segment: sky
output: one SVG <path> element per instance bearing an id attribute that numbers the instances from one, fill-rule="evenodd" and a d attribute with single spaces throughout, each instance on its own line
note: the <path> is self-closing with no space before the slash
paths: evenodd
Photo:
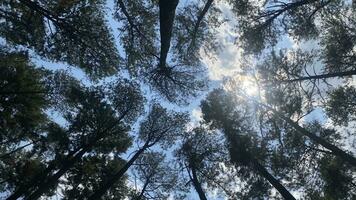
<path id="1" fill-rule="evenodd" d="M 207 55 L 201 50 L 201 63 L 208 69 L 209 85 L 209 89 L 196 98 L 191 101 L 187 106 L 181 107 L 163 100 L 159 100 L 163 106 L 173 110 L 190 112 L 192 120 L 191 126 L 195 126 L 201 120 L 202 114 L 199 107 L 201 100 L 203 100 L 209 91 L 220 86 L 223 80 L 233 76 L 242 71 L 241 66 L 246 63 L 244 62 L 251 63 L 257 62 L 252 58 L 243 55 L 243 50 L 239 46 L 236 40 L 237 36 L 234 30 L 235 28 L 234 20 L 224 22 L 220 28 L 219 26 L 217 40 L 222 46 L 221 51 L 216 55 Z M 92 84 L 89 79 L 82 70 L 76 67 L 69 66 L 65 63 L 57 63 L 44 60 L 32 53 L 33 56 L 32 61 L 37 65 L 53 70 L 57 70 L 61 69 L 69 71 L 73 76 L 80 80 L 83 84 L 88 85 Z M 118 50 L 123 53 L 122 47 L 118 39 L 119 33 L 117 28 L 121 26 L 113 17 L 114 0 L 108 0 L 106 5 L 107 9 L 106 16 L 107 22 L 116 40 L 115 40 Z M 284 37 L 278 44 L 276 49 L 290 48 L 295 49 L 300 48 L 308 50 L 317 47 L 317 41 L 311 42 L 299 43 L 288 37 Z M 323 109 L 319 107 L 307 116 L 305 117 L 304 121 L 309 121 L 316 120 L 326 125 L 331 124 L 330 120 L 327 118 Z M 227 19 L 233 19 L 233 14 L 228 5 L 219 3 L 218 7 L 223 11 L 224 16 L 223 17 Z M 146 85 L 141 85 L 141 88 L 148 101 L 152 101 L 155 93 Z M 58 113 L 49 111 L 47 112 L 53 120 L 60 124 L 64 124 L 65 121 Z M 350 149 L 352 145 L 355 145 L 356 137 L 345 142 L 349 145 L 345 148 Z M 246 91 L 253 91 L 255 89 L 253 85 L 246 83 L 245 87 Z M 133 134 L 137 131 L 139 122 L 144 118 L 140 117 L 133 128 L 132 133 Z M 132 151 L 136 149 L 136 145 L 123 156 L 128 159 L 130 158 Z M 103 80 L 99 84 L 111 81 L 118 77 L 109 77 Z M 191 199 L 197 199 L 197 196 L 193 190 L 188 198 Z M 212 192 L 209 199 L 217 199 L 216 194 Z M 119 74 L 120 77 L 128 77 L 127 73 Z M 350 130 L 354 130 L 355 124 L 351 124 L 349 128 Z M 340 84 L 340 81 L 336 80 L 332 80 L 333 83 Z M 316 68 L 321 69 L 320 64 L 316 63 Z M 353 85 L 356 85 L 356 81 L 354 76 L 353 81 Z M 181 0 L 180 4 L 184 4 L 186 2 Z M 338 127 L 341 131 L 346 128 Z M 149 108 L 147 105 L 146 110 Z"/>

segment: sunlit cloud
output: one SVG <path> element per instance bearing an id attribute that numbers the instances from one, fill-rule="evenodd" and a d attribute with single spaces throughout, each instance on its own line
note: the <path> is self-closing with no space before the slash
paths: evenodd
<path id="1" fill-rule="evenodd" d="M 200 107 L 196 107 L 198 108 L 194 108 L 192 111 L 192 117 L 194 121 L 201 121 L 203 119 L 202 116 L 202 112 Z"/>
<path id="2" fill-rule="evenodd" d="M 209 78 L 212 80 L 221 80 L 225 77 L 231 76 L 234 72 L 241 71 L 242 60 L 244 60 L 243 53 L 243 49 L 238 46 L 235 42 L 237 36 L 235 28 L 236 26 L 233 19 L 233 14 L 229 6 L 225 4 L 219 3 L 218 6 L 221 11 L 222 11 L 225 22 L 220 26 L 216 30 L 217 34 L 216 38 L 217 42 L 220 46 L 220 48 L 217 52 L 211 51 L 208 52 L 201 50 L 200 53 L 202 57 L 202 62 L 207 66 Z"/>

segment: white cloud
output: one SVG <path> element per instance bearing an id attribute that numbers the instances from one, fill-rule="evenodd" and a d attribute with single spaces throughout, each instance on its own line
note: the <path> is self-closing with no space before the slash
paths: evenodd
<path id="1" fill-rule="evenodd" d="M 235 28 L 236 26 L 233 19 L 233 14 L 229 6 L 225 4 L 220 3 L 218 6 L 224 15 L 223 18 L 228 20 L 216 29 L 217 34 L 216 38 L 217 42 L 220 46 L 220 50 L 216 53 L 212 51 L 207 52 L 202 49 L 200 53 L 202 56 L 202 61 L 208 68 L 209 78 L 212 80 L 221 80 L 227 76 L 231 76 L 235 71 L 240 71 L 241 65 L 243 58 L 243 50 L 234 42 L 237 37 Z"/>
<path id="2" fill-rule="evenodd" d="M 193 120 L 198 122 L 201 121 L 203 119 L 202 116 L 202 112 L 200 107 L 196 107 L 198 108 L 194 108 L 192 111 L 192 115 L 191 113 L 192 119 Z"/>

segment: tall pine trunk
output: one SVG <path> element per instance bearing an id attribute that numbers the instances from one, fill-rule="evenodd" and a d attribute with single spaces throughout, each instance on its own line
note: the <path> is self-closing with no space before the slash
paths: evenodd
<path id="1" fill-rule="evenodd" d="M 252 158 L 251 161 L 252 166 L 255 172 L 256 172 L 263 177 L 280 193 L 284 199 L 289 200 L 296 200 L 292 194 L 281 184 L 279 180 L 276 179 L 273 175 L 269 173 L 267 169 L 263 166 L 255 159 Z"/>
<path id="2" fill-rule="evenodd" d="M 143 199 L 144 195 L 144 193 L 149 183 L 149 181 L 146 181 L 143 187 L 142 188 L 142 189 L 138 197 L 136 198 L 135 199 L 135 200 L 139 200 Z"/>
<path id="3" fill-rule="evenodd" d="M 0 155 L 0 159 L 2 159 L 11 155 L 12 154 L 13 154 L 27 147 L 28 146 L 32 145 L 40 141 L 40 139 L 35 141 L 34 141 L 24 145 L 13 150 L 7 153 Z"/>
<path id="4" fill-rule="evenodd" d="M 160 0 L 159 3 L 160 24 L 161 47 L 160 57 L 159 64 L 159 68 L 162 68 L 161 69 L 166 67 L 166 62 L 171 40 L 172 34 L 173 24 L 175 15 L 175 11 L 177 6 L 179 2 L 179 0 Z"/>
<path id="5" fill-rule="evenodd" d="M 281 82 L 295 82 L 307 80 L 325 79 L 328 78 L 342 77 L 356 75 L 356 70 L 349 70 L 351 71 L 335 72 L 336 73 L 323 74 L 311 76 L 303 77 L 298 78 L 289 80 L 284 80 Z"/>
<path id="6" fill-rule="evenodd" d="M 276 116 L 284 120 L 285 121 L 289 124 L 301 134 L 308 137 L 314 142 L 320 145 L 329 150 L 336 156 L 340 157 L 340 158 L 354 166 L 356 166 L 356 158 L 342 150 L 336 146 L 330 143 L 316 134 L 310 132 L 304 128 L 300 126 L 289 118 L 284 116 L 283 113 L 280 112 L 267 105 L 260 103 L 258 104 L 262 106 L 273 112 Z"/>
<path id="7" fill-rule="evenodd" d="M 193 185 L 195 189 L 199 196 L 200 200 L 207 200 L 205 193 L 202 188 L 197 176 L 195 167 L 193 165 L 191 168 L 192 175 L 192 179 Z"/>
<path id="8" fill-rule="evenodd" d="M 137 159 L 149 146 L 145 145 L 145 146 L 138 150 L 135 154 L 119 171 L 113 175 L 112 175 L 110 179 L 101 186 L 98 190 L 94 191 L 94 194 L 89 197 L 88 200 L 99 200 L 119 179 L 122 178 L 127 171 Z"/>
<path id="9" fill-rule="evenodd" d="M 87 151 L 87 149 L 84 149 L 78 153 L 71 159 L 64 164 L 61 169 L 42 183 L 40 185 L 35 191 L 28 196 L 23 199 L 28 200 L 36 200 L 40 198 L 45 192 L 49 191 L 51 187 L 52 187 L 58 182 L 60 177 L 64 174 L 79 161 L 82 157 Z"/>
<path id="10" fill-rule="evenodd" d="M 189 48 L 194 47 L 197 33 L 200 25 L 203 20 L 204 16 L 206 15 L 214 0 L 207 0 L 207 2 L 205 4 L 203 9 L 200 13 L 198 17 L 193 30 L 192 39 L 190 46 L 191 47 Z"/>
<path id="11" fill-rule="evenodd" d="M 259 163 L 257 159 L 256 159 L 249 153 L 246 150 L 242 149 L 240 150 L 244 151 L 243 154 L 249 155 L 245 160 L 241 160 L 241 162 L 232 158 L 232 162 L 238 165 L 242 163 L 247 166 L 252 168 L 253 171 L 263 177 L 281 194 L 284 199 L 289 200 L 295 200 L 295 199 L 291 193 L 281 184 L 279 180 L 276 179 L 273 175 L 269 173 L 267 169 Z M 231 152 L 238 144 L 236 141 L 236 136 L 230 133 L 226 133 L 226 131 L 225 130 L 225 134 L 230 144 L 230 151 L 231 157 L 235 152 Z"/>
<path id="12" fill-rule="evenodd" d="M 48 176 L 48 174 L 56 168 L 56 166 L 54 163 L 50 163 L 46 169 L 38 175 L 33 178 L 30 182 L 32 184 L 28 185 L 20 186 L 14 193 L 9 196 L 6 200 L 16 200 L 25 195 L 30 195 L 31 191 L 31 189 L 35 188 L 44 181 L 45 181 Z M 67 159 L 69 159 L 78 151 L 74 151 L 67 155 Z"/>

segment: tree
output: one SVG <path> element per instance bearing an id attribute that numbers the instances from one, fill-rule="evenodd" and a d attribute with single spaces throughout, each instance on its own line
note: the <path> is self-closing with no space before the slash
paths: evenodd
<path id="1" fill-rule="evenodd" d="M 340 87 L 332 91 L 329 96 L 329 99 L 326 105 L 326 111 L 329 117 L 337 124 L 343 125 L 347 125 L 349 121 L 353 121 L 355 120 L 356 112 L 354 108 L 356 104 L 355 105 L 356 99 L 356 91 L 355 87 L 351 86 L 347 86 L 343 87 Z"/>
<path id="2" fill-rule="evenodd" d="M 175 154 L 183 168 L 182 170 L 187 171 L 189 180 L 188 183 L 191 183 L 195 190 L 198 194 L 200 199 L 207 199 L 206 194 L 207 188 L 203 190 L 203 184 L 207 183 L 208 186 L 213 187 L 218 187 L 219 182 L 217 177 L 221 171 L 221 167 L 219 166 L 219 162 L 224 162 L 226 157 L 224 155 L 223 143 L 218 141 L 222 139 L 218 134 L 210 131 L 203 126 L 194 129 L 186 133 L 181 147 L 177 150 Z"/>
<path id="3" fill-rule="evenodd" d="M 90 196 L 99 186 L 101 181 L 105 180 L 105 178 L 110 177 L 117 170 L 125 164 L 125 161 L 119 157 L 119 153 L 118 151 L 114 158 L 102 157 L 103 156 L 92 155 L 85 157 L 80 161 L 71 169 L 68 172 L 65 177 L 65 180 L 60 182 L 64 187 L 63 191 L 64 197 L 63 199 L 84 199 Z M 126 184 L 126 177 L 118 181 L 108 192 L 106 196 L 105 194 L 105 199 L 124 199 L 128 196 L 129 192 L 129 188 Z"/>
<path id="4" fill-rule="evenodd" d="M 266 47 L 274 46 L 278 41 L 281 36 L 288 35 L 298 40 L 313 38 L 320 36 L 323 29 L 317 24 L 317 18 L 320 17 L 325 20 L 331 18 L 331 16 L 340 14 L 335 10 L 344 9 L 350 9 L 341 1 L 326 1 L 306 0 L 290 1 L 284 2 L 274 1 L 256 2 L 247 0 L 245 1 L 228 1 L 232 4 L 233 10 L 236 14 L 238 23 L 242 34 L 240 40 L 243 44 L 245 51 L 252 53 L 259 53 Z"/>
<path id="5" fill-rule="evenodd" d="M 32 184 L 21 188 L 14 192 L 8 199 L 15 199 L 25 194 L 25 199 L 36 199 L 56 185 L 59 179 L 63 175 L 78 162 L 79 162 L 86 153 L 92 152 L 108 154 L 113 151 L 121 152 L 125 152 L 129 145 L 130 138 L 127 136 L 128 124 L 134 120 L 140 113 L 142 109 L 142 98 L 137 90 L 135 85 L 124 81 L 113 86 L 112 91 L 108 97 L 112 102 L 112 106 L 103 100 L 103 94 L 94 89 L 85 91 L 75 90 L 70 94 L 68 101 L 73 107 L 66 112 L 66 119 L 70 125 L 64 132 L 66 138 L 73 138 L 64 153 L 55 156 L 59 159 L 52 162 L 47 167 L 35 180 Z"/>
<path id="6" fill-rule="evenodd" d="M 301 134 L 302 134 L 308 137 L 316 143 L 331 151 L 333 154 L 338 156 L 344 160 L 344 161 L 348 162 L 354 166 L 356 166 L 356 158 L 332 144 L 320 137 L 315 134 L 310 132 L 304 128 L 300 126 L 289 118 L 285 117 L 283 113 L 281 113 L 265 104 L 259 104 L 264 107 L 265 107 L 270 111 L 274 113 L 277 116 L 285 121 L 289 124 Z"/>
<path id="7" fill-rule="evenodd" d="M 172 35 L 173 23 L 175 15 L 175 11 L 177 6 L 179 2 L 179 0 L 175 0 L 171 1 L 167 0 L 159 0 L 159 8 L 160 16 L 159 14 L 160 24 L 161 49 L 160 53 L 159 68 L 161 69 L 165 69 L 166 67 L 166 62 L 168 53 L 170 46 Z"/>
<path id="8" fill-rule="evenodd" d="M 0 76 L 0 106 L 1 110 L 0 117 L 1 118 L 0 122 L 1 132 L 0 141 L 4 144 L 17 143 L 26 138 L 35 140 L 39 137 L 32 131 L 38 126 L 36 125 L 44 122 L 46 117 L 42 111 L 47 105 L 46 94 L 41 92 L 45 89 L 42 81 L 45 74 L 44 70 L 35 68 L 29 61 L 28 55 L 24 52 L 10 52 L 0 51 L 0 57 L 2 61 L 0 65 L 2 72 Z"/>
<path id="9" fill-rule="evenodd" d="M 139 77 L 144 81 L 150 83 L 151 86 L 168 100 L 174 102 L 183 103 L 186 96 L 195 96 L 197 92 L 205 89 L 205 81 L 198 76 L 204 76 L 202 67 L 197 55 L 201 42 L 200 38 L 206 34 L 196 34 L 196 43 L 194 48 L 189 48 L 186 42 L 191 41 L 192 30 L 195 25 L 195 21 L 193 17 L 186 17 L 192 12 L 187 6 L 187 9 L 175 9 L 179 1 L 147 1 L 143 0 L 134 2 L 119 0 L 117 2 L 118 8 L 116 18 L 124 25 L 119 29 L 123 33 L 120 38 L 123 44 L 126 55 L 127 66 L 131 75 Z M 155 30 L 160 30 L 160 36 Z M 199 23 L 202 27 L 202 18 Z M 195 3 L 191 6 L 197 6 Z M 197 15 L 195 12 L 191 14 Z"/>
<path id="10" fill-rule="evenodd" d="M 355 197 L 354 189 L 355 185 L 352 180 L 351 175 L 353 169 L 341 160 L 331 155 L 325 155 L 320 158 L 317 163 L 315 168 L 317 168 L 318 172 L 314 177 L 314 183 L 316 183 L 320 186 L 315 188 L 315 184 L 313 186 L 309 186 L 306 191 L 307 196 L 306 199 L 352 199 Z"/>
<path id="11" fill-rule="evenodd" d="M 285 107 L 285 105 L 281 106 L 280 110 L 278 110 L 269 105 L 261 102 L 248 96 L 242 91 L 238 89 L 234 94 L 243 98 L 246 98 L 269 112 L 273 113 L 277 117 L 288 123 L 292 127 L 296 130 L 298 134 L 301 134 L 308 137 L 314 142 L 331 151 L 334 155 L 338 156 L 347 162 L 354 166 L 355 166 L 356 162 L 356 158 L 352 155 L 336 146 L 323 138 L 319 136 L 315 133 L 309 131 L 298 124 L 299 123 L 294 121 L 289 117 L 292 117 L 294 112 L 300 112 L 301 106 L 302 101 L 301 96 L 296 96 L 287 92 L 287 97 L 288 103 L 296 104 L 300 104 L 293 108 L 293 105 Z M 278 104 L 278 102 L 272 100 L 272 104 Z M 279 98 L 285 96 L 281 92 Z M 288 99 L 288 96 L 293 97 Z M 285 113 L 282 111 L 286 110 Z M 267 98 L 269 97 L 267 93 Z"/>
<path id="12" fill-rule="evenodd" d="M 261 63 L 249 68 L 255 67 L 258 71 L 258 74 L 262 77 L 260 81 L 265 81 L 275 82 L 279 84 L 286 84 L 295 82 L 299 82 L 308 81 L 314 83 L 316 86 L 321 84 L 315 81 L 321 80 L 325 80 L 331 78 L 341 78 L 345 79 L 352 76 L 356 74 L 356 70 L 344 70 L 346 71 L 339 70 L 336 72 L 328 72 L 330 69 L 327 68 L 327 66 L 323 65 L 322 72 L 317 73 L 314 71 L 319 70 L 315 63 L 315 59 L 317 58 L 317 54 L 312 51 L 304 51 L 300 49 L 295 50 L 291 50 L 283 49 L 278 52 L 272 51 L 269 55 L 268 53 Z"/>
<path id="13" fill-rule="evenodd" d="M 115 172 L 115 174 L 109 177 L 107 181 L 101 183 L 101 186 L 88 199 L 98 199 L 102 197 L 112 186 L 114 184 L 122 178 L 127 171 L 142 154 L 148 149 L 153 146 L 157 144 L 163 145 L 163 147 L 172 145 L 184 127 L 187 120 L 187 115 L 174 112 L 169 112 L 157 104 L 153 104 L 149 114 L 148 115 L 146 120 L 141 123 L 140 128 L 139 137 L 144 143 L 121 169 Z"/>
<path id="14" fill-rule="evenodd" d="M 327 72 L 332 73 L 336 73 L 346 71 L 350 71 L 355 70 L 356 56 L 354 49 L 355 48 L 356 28 L 355 23 L 356 17 L 353 13 L 352 15 L 353 9 L 350 4 L 347 8 L 342 8 L 338 14 L 334 17 L 330 17 L 326 19 L 323 27 L 322 28 L 326 31 L 325 36 L 321 38 L 322 52 L 321 57 L 325 63 L 325 67 Z"/>
<path id="15" fill-rule="evenodd" d="M 257 143 L 256 136 L 253 132 L 253 129 L 243 122 L 248 116 L 247 109 L 236 110 L 235 104 L 232 98 L 221 90 L 214 90 L 201 105 L 203 113 L 203 117 L 206 122 L 211 124 L 212 128 L 220 128 L 224 133 L 229 147 L 230 160 L 237 166 L 235 167 L 242 166 L 246 167 L 263 177 L 272 185 L 273 185 L 285 199 L 295 199 L 285 187 L 260 163 L 259 158 L 263 160 L 263 149 L 259 149 Z"/>
<path id="16" fill-rule="evenodd" d="M 195 24 L 194 27 L 192 35 L 192 40 L 190 45 L 192 46 L 196 46 L 195 45 L 197 38 L 198 31 L 204 19 L 204 18 L 207 14 L 209 10 L 212 6 L 214 0 L 207 0 L 203 8 L 200 12 L 198 16 Z"/>
<path id="17" fill-rule="evenodd" d="M 56 61 L 66 62 L 71 65 L 78 66 L 88 73 L 92 78 L 96 78 L 114 74 L 119 70 L 120 64 L 120 60 L 109 28 L 105 25 L 103 6 L 103 1 L 99 0 L 89 1 L 59 1 L 55 2 L 22 0 L 16 1 L 3 1 L 0 15 L 3 20 L 0 27 L 0 35 L 6 39 L 9 43 L 16 45 L 23 45 L 29 48 L 33 48 L 40 56 Z"/>
<path id="18" fill-rule="evenodd" d="M 123 25 L 119 28 L 121 32 L 120 39 L 123 45 L 125 60 L 125 64 L 131 75 L 147 82 L 158 92 L 170 101 L 183 103 L 186 96 L 195 96 L 200 91 L 205 89 L 205 78 L 199 78 L 203 75 L 203 69 L 197 55 L 202 42 L 199 38 L 203 38 L 206 34 L 198 31 L 198 27 L 205 26 L 203 18 L 212 6 L 212 2 L 208 1 L 201 12 L 194 13 L 198 18 L 196 24 L 194 17 L 186 18 L 182 21 L 174 21 L 176 15 L 184 16 L 189 13 L 175 13 L 178 1 L 171 5 L 171 1 L 160 1 L 156 2 L 144 0 L 135 2 L 118 0 L 116 17 Z M 35 2 L 28 0 L 19 0 L 14 2 L 5 1 L 1 10 L 1 16 L 4 20 L 0 34 L 10 43 L 14 45 L 23 45 L 29 48 L 34 48 L 37 54 L 54 61 L 66 62 L 70 65 L 81 68 L 93 79 L 97 79 L 117 73 L 124 65 L 115 46 L 110 30 L 106 25 L 102 0 L 75 2 L 60 1 L 55 3 L 43 1 Z M 189 35 L 182 33 L 175 26 L 190 26 Z M 194 45 L 187 48 L 184 40 L 194 41 Z M 160 37 L 154 32 L 161 28 L 161 42 L 157 43 Z M 169 56 L 169 52 L 177 54 L 176 59 Z M 180 56 L 183 49 L 185 56 Z M 195 39 L 190 39 L 191 33 Z M 158 15 L 160 9 L 162 16 Z M 22 33 L 15 35 L 11 33 Z M 182 16 L 176 19 L 183 19 Z M 198 7 L 196 2 L 194 6 Z"/>
<path id="19" fill-rule="evenodd" d="M 53 155 L 53 150 L 58 147 L 54 143 L 66 142 L 59 137 L 55 138 L 51 138 L 53 132 L 61 133 L 62 129 L 49 120 L 45 113 L 46 109 L 51 108 L 56 104 L 55 100 L 63 99 L 66 94 L 73 88 L 78 86 L 73 78 L 62 72 L 52 72 L 38 67 L 31 63 L 28 54 L 23 51 L 10 51 L 8 46 L 1 49 L 1 58 L 3 62 L 1 64 L 1 87 L 0 91 L 1 123 L 0 128 L 2 133 L 0 138 L 1 140 L 0 148 L 1 168 L 1 181 L 4 185 L 4 191 L 21 190 L 29 185 L 38 184 L 33 182 L 41 173 L 46 167 L 46 161 L 49 156 Z M 31 173 L 27 170 L 34 170 Z"/>
<path id="20" fill-rule="evenodd" d="M 342 0 L 264 0 L 187 1 L 171 0 L 87 0 L 83 1 L 73 0 L 5 0 L 0 3 L 0 129 L 0 193 L 3 198 L 28 200 L 58 196 L 62 199 L 185 199 L 193 190 L 200 199 L 208 199 L 212 193 L 222 198 L 237 199 L 295 199 L 292 194 L 298 192 L 301 199 L 356 199 L 354 178 L 356 162 L 352 146 L 346 145 L 355 119 L 355 88 L 351 79 L 356 73 L 355 63 L 356 19 L 354 2 Z M 210 67 L 201 62 L 207 57 L 226 56 L 219 52 L 226 42 L 234 43 L 248 57 L 241 62 L 241 70 L 222 81 L 211 82 L 206 76 Z M 192 102 L 209 86 L 217 87 L 201 103 L 202 119 L 198 122 L 181 111 L 191 110 L 196 104 Z M 194 110 L 191 117 L 196 118 L 200 111 Z M 228 27 L 226 34 L 220 31 Z"/>
<path id="21" fill-rule="evenodd" d="M 320 165 L 321 176 L 324 182 L 325 182 L 323 187 L 324 195 L 324 199 L 350 199 L 354 198 L 356 194 L 353 192 L 355 189 L 355 185 L 350 175 L 349 166 L 339 159 L 331 156 L 326 156 L 321 159 L 321 167 Z"/>
<path id="22" fill-rule="evenodd" d="M 301 115 L 303 118 L 302 109 L 306 108 L 307 110 L 311 110 L 313 106 L 313 90 L 318 86 L 315 82 L 310 92 L 303 89 L 302 86 L 296 85 L 293 80 L 288 84 L 275 84 L 280 77 L 288 77 L 300 74 L 303 65 L 304 65 L 310 61 L 308 56 L 303 54 L 298 53 L 287 56 L 277 56 L 274 54 L 270 57 L 268 61 L 263 64 L 260 68 L 262 72 L 262 84 L 261 89 L 264 90 L 260 97 L 261 99 L 265 98 L 265 103 L 247 96 L 241 89 L 237 89 L 236 95 L 241 96 L 248 99 L 267 110 L 268 112 L 272 112 L 275 116 L 285 121 L 296 130 L 298 133 L 308 137 L 314 142 L 331 151 L 334 155 L 338 155 L 346 161 L 355 166 L 356 161 L 354 157 L 345 151 L 336 146 L 331 142 L 327 141 L 316 134 L 309 131 L 302 127 L 296 122 L 290 119 L 294 116 L 299 120 Z M 288 57 L 291 57 L 292 62 L 288 62 Z M 277 68 L 279 71 L 272 71 Z"/>
<path id="23" fill-rule="evenodd" d="M 177 185 L 177 174 L 174 170 L 170 165 L 170 163 L 165 160 L 165 155 L 159 152 L 146 152 L 141 155 L 135 163 L 134 170 L 133 170 L 135 178 L 137 178 L 142 183 L 141 188 L 138 189 L 137 194 L 133 199 L 137 200 L 146 199 L 167 199 L 171 194 Z"/>

